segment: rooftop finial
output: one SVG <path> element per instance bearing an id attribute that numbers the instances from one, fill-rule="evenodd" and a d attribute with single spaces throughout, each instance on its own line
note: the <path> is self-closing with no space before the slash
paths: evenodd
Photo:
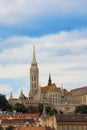
<path id="1" fill-rule="evenodd" d="M 33 46 L 33 58 L 32 62 L 35 63 L 36 63 L 36 59 L 35 52 L 35 46 Z"/>

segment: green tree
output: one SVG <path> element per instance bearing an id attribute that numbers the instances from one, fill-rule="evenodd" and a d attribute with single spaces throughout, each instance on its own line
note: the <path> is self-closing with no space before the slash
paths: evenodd
<path id="1" fill-rule="evenodd" d="M 9 126 L 5 129 L 8 130 L 14 130 L 14 127 L 13 126 Z"/>
<path id="2" fill-rule="evenodd" d="M 0 109 L 5 110 L 12 110 L 12 107 L 7 100 L 5 96 L 5 95 L 0 94 Z"/>
<path id="3" fill-rule="evenodd" d="M 87 114 L 87 105 L 79 105 L 81 106 L 77 106 L 75 109 L 75 113 Z"/>
<path id="4" fill-rule="evenodd" d="M 51 115 L 50 116 L 57 113 L 58 112 L 54 109 L 52 109 L 49 105 L 47 108 L 46 106 L 46 111 L 47 115 Z M 43 104 L 39 104 L 38 106 L 38 110 L 40 114 L 41 115 L 42 115 L 43 109 Z"/>
<path id="5" fill-rule="evenodd" d="M 0 130 L 3 130 L 3 128 L 0 124 Z"/>
<path id="6" fill-rule="evenodd" d="M 38 111 L 38 107 L 30 106 L 28 110 L 29 113 L 37 113 Z"/>
<path id="7" fill-rule="evenodd" d="M 39 104 L 38 107 L 38 111 L 40 114 L 41 115 L 43 111 L 43 104 Z"/>
<path id="8" fill-rule="evenodd" d="M 18 112 L 27 113 L 28 111 L 27 107 L 26 109 L 25 106 L 23 104 L 17 103 L 13 106 L 13 110 L 16 110 Z"/>
<path id="9" fill-rule="evenodd" d="M 45 108 L 47 109 L 46 110 L 47 114 L 51 116 L 52 115 L 57 113 L 58 112 L 54 109 L 53 109 L 49 106 Z"/>

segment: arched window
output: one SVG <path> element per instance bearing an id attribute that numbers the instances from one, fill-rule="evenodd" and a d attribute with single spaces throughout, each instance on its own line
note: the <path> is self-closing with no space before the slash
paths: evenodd
<path id="1" fill-rule="evenodd" d="M 36 89 L 36 84 L 34 86 Z"/>
<path id="2" fill-rule="evenodd" d="M 32 77 L 32 82 L 33 80 L 33 75 Z"/>
<path id="3" fill-rule="evenodd" d="M 36 81 L 36 76 L 34 76 L 34 81 Z"/>

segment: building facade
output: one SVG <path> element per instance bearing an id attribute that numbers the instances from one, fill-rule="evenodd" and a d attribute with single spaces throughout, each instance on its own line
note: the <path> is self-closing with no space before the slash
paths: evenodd
<path id="1" fill-rule="evenodd" d="M 63 85 L 60 87 L 55 85 L 57 84 L 53 83 L 52 82 L 51 75 L 49 74 L 48 82 L 46 86 L 40 86 L 39 83 L 39 71 L 38 64 L 36 60 L 35 46 L 34 48 L 33 46 L 33 53 L 32 60 L 30 68 L 30 89 L 28 97 L 27 97 L 24 95 L 22 89 L 21 91 L 18 99 L 13 98 L 12 93 L 11 93 L 9 98 L 9 102 L 13 105 L 16 103 L 21 103 L 25 105 L 27 107 L 32 106 L 30 105 L 34 106 L 38 106 L 39 103 L 44 103 L 42 104 L 50 105 L 50 106 L 55 108 L 56 110 L 60 110 L 64 112 L 64 113 L 68 113 L 68 112 L 70 113 L 74 111 L 76 106 L 82 104 L 87 104 L 87 87 L 82 88 L 69 91 L 65 89 L 64 89 Z"/>
<path id="2" fill-rule="evenodd" d="M 68 114 L 64 115 L 65 114 L 61 115 L 57 115 L 56 117 L 57 121 L 57 129 L 60 130 L 87 130 L 87 114 L 70 114 L 66 115 Z"/>
<path id="3" fill-rule="evenodd" d="M 78 88 L 71 90 L 72 102 L 75 104 L 81 104 L 79 105 L 83 104 L 87 104 L 87 86 L 79 88 Z"/>

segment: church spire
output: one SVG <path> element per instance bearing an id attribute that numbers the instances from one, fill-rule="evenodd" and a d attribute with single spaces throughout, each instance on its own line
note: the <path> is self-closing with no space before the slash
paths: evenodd
<path id="1" fill-rule="evenodd" d="M 30 90 L 29 97 L 32 97 L 34 93 L 35 90 L 38 89 L 39 85 L 39 72 L 38 65 L 36 61 L 35 48 L 33 45 L 33 54 L 32 61 L 30 69 Z"/>
<path id="2" fill-rule="evenodd" d="M 33 46 L 33 56 L 32 63 L 36 63 L 36 59 L 35 50 L 35 46 Z"/>
<path id="3" fill-rule="evenodd" d="M 21 88 L 19 99 L 25 98 L 24 93 L 23 95 L 23 90 Z"/>
<path id="4" fill-rule="evenodd" d="M 10 94 L 9 100 L 12 100 L 13 98 L 12 91 Z"/>
<path id="5" fill-rule="evenodd" d="M 61 95 L 64 96 L 64 92 L 63 85 L 61 82 Z"/>
<path id="6" fill-rule="evenodd" d="M 44 103 L 43 108 L 42 117 L 46 117 L 46 108 Z"/>
<path id="7" fill-rule="evenodd" d="M 49 74 L 48 86 L 52 85 L 51 84 L 51 75 Z"/>

